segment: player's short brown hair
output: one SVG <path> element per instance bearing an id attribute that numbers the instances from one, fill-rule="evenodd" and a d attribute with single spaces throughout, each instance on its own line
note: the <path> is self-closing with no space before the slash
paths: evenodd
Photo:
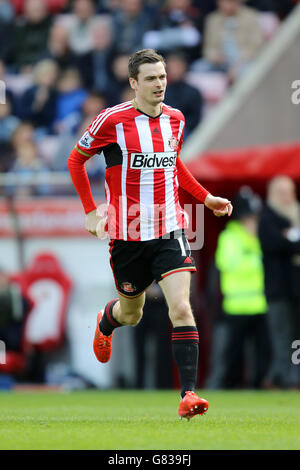
<path id="1" fill-rule="evenodd" d="M 137 80 L 140 65 L 147 63 L 153 63 L 162 62 L 166 69 L 166 64 L 164 58 L 153 49 L 143 49 L 136 52 L 130 56 L 128 65 L 128 69 L 129 77 L 133 78 Z"/>

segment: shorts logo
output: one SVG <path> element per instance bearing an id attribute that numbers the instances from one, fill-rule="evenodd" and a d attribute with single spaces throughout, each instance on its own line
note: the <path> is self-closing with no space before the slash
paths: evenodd
<path id="1" fill-rule="evenodd" d="M 82 147 L 89 149 L 91 146 L 91 144 L 94 140 L 94 138 L 90 135 L 88 131 L 86 131 L 79 141 L 79 145 Z"/>
<path id="2" fill-rule="evenodd" d="M 131 293 L 136 291 L 137 289 L 134 285 L 129 282 L 123 282 L 121 285 L 121 289 L 126 292 Z"/>
<path id="3" fill-rule="evenodd" d="M 178 146 L 178 140 L 173 136 L 172 136 L 168 139 L 168 143 L 169 147 L 173 149 L 173 150 L 177 150 Z"/>
<path id="4" fill-rule="evenodd" d="M 184 263 L 193 263 L 193 261 L 190 257 L 186 257 L 184 261 Z"/>
<path id="5" fill-rule="evenodd" d="M 176 152 L 160 152 L 152 153 L 131 153 L 130 168 L 135 169 L 162 169 L 171 168 L 175 167 L 177 154 Z"/>

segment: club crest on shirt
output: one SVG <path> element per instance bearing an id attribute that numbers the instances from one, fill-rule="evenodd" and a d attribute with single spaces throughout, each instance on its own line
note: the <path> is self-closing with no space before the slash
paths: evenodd
<path id="1" fill-rule="evenodd" d="M 79 141 L 79 145 L 82 147 L 89 149 L 91 146 L 91 144 L 94 140 L 94 138 L 90 135 L 88 131 L 86 131 Z"/>
<path id="2" fill-rule="evenodd" d="M 178 146 L 178 140 L 173 136 L 171 136 L 168 140 L 168 144 L 170 148 L 172 148 L 174 151 L 177 150 Z"/>
<path id="3" fill-rule="evenodd" d="M 132 283 L 128 282 L 122 282 L 121 287 L 122 290 L 129 293 L 135 292 L 137 289 Z"/>

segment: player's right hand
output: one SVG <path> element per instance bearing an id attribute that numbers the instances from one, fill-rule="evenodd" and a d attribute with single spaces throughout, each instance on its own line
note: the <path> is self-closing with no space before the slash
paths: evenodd
<path id="1" fill-rule="evenodd" d="M 97 209 L 96 209 L 86 214 L 86 220 L 85 227 L 87 231 L 95 236 L 100 239 L 108 238 L 107 237 L 107 233 L 105 230 L 106 222 L 106 218 L 99 215 Z"/>

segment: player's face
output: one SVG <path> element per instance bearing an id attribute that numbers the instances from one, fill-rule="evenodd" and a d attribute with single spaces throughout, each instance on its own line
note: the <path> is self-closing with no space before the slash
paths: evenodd
<path id="1" fill-rule="evenodd" d="M 164 101 L 164 99 L 167 82 L 167 77 L 166 73 L 165 68 L 162 62 L 158 62 L 153 64 L 151 63 L 142 64 L 139 68 L 139 72 L 137 80 L 132 79 L 131 84 L 136 93 L 136 97 L 141 101 L 147 102 L 149 104 L 154 106 Z"/>

